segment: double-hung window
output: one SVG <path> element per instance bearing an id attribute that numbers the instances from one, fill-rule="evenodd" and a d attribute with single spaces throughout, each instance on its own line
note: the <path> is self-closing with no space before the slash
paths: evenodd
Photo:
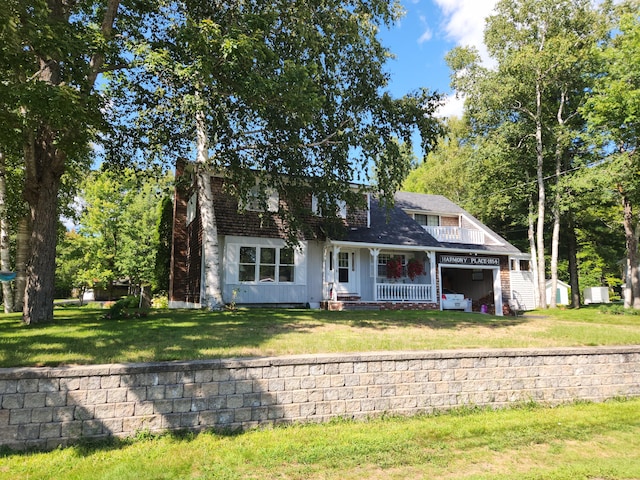
<path id="1" fill-rule="evenodd" d="M 238 279 L 241 282 L 276 283 L 293 283 L 295 280 L 295 259 L 294 250 L 291 248 L 262 247 L 258 246 L 250 247 L 241 245 L 240 249 Z"/>

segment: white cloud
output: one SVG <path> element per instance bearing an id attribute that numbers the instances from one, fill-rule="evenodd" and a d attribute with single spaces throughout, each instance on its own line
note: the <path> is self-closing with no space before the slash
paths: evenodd
<path id="1" fill-rule="evenodd" d="M 483 37 L 486 17 L 490 15 L 494 8 L 498 0 L 432 0 L 441 9 L 445 19 L 444 24 L 444 29 L 448 39 L 461 46 L 473 46 L 477 48 L 484 62 L 488 62 L 488 54 L 483 42 Z"/>
<path id="2" fill-rule="evenodd" d="M 464 108 L 464 104 L 465 98 L 461 95 L 452 94 L 445 96 L 444 104 L 436 110 L 435 116 L 440 118 L 453 117 L 457 117 L 461 118 L 463 116 Z"/>
<path id="3" fill-rule="evenodd" d="M 424 32 L 419 38 L 417 42 L 418 44 L 422 44 L 432 39 L 433 33 L 428 27 Z"/>

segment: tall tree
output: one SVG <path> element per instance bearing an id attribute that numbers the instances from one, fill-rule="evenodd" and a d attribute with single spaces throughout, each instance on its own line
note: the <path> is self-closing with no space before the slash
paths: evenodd
<path id="1" fill-rule="evenodd" d="M 604 45 L 600 52 L 605 67 L 598 79 L 592 95 L 585 109 L 592 128 L 600 138 L 599 144 L 603 146 L 603 154 L 606 161 L 604 168 L 611 187 L 618 193 L 623 213 L 623 224 L 625 235 L 627 255 L 627 283 L 624 296 L 625 306 L 640 310 L 640 257 L 638 253 L 638 237 L 640 229 L 637 208 L 640 198 L 640 156 L 638 152 L 638 138 L 640 134 L 640 40 L 640 4 L 636 1 L 630 1 L 619 6 L 621 14 L 617 33 L 609 43 Z"/>
<path id="2" fill-rule="evenodd" d="M 412 170 L 404 183 L 403 188 L 409 191 L 443 195 L 460 205 L 468 208 L 467 202 L 473 185 L 472 176 L 472 164 L 474 156 L 474 147 L 469 126 L 465 119 L 451 117 L 446 120 L 446 132 L 439 140 L 437 145 L 416 168 Z"/>
<path id="3" fill-rule="evenodd" d="M 23 320 L 29 325 L 53 319 L 54 277 L 58 214 L 58 197 L 62 176 L 70 165 L 84 158 L 96 128 L 102 128 L 102 99 L 95 91 L 96 80 L 103 71 L 121 67 L 128 62 L 127 45 L 142 33 L 143 19 L 147 1 L 143 0 L 7 0 L 2 6 L 2 46 L 0 50 L 0 70 L 3 74 L 0 90 L 0 104 L 3 115 L 0 130 L 0 145 L 8 145 L 19 139 L 24 160 L 24 197 L 29 206 L 30 248 L 23 314 Z"/>
<path id="4" fill-rule="evenodd" d="M 399 16 L 398 6 L 386 0 L 343 0 L 292 2 L 288 0 L 235 2 L 187 0 L 171 5 L 169 14 L 174 19 L 169 29 L 159 32 L 140 53 L 141 70 L 120 85 L 138 89 L 136 102 L 122 118 L 137 110 L 141 136 L 127 135 L 128 139 L 140 140 L 144 146 L 171 144 L 170 154 L 189 153 L 195 141 L 199 203 L 204 234 L 205 282 L 203 304 L 216 309 L 221 301 L 215 218 L 207 184 L 212 171 L 224 174 L 230 191 L 243 203 L 248 193 L 257 187 L 259 200 L 266 203 L 266 188 L 286 192 L 289 207 L 278 212 L 290 229 L 290 239 L 295 240 L 307 213 L 301 200 L 314 192 L 334 201 L 358 202 L 360 196 L 350 190 L 350 181 L 364 181 L 373 161 L 378 191 L 389 201 L 407 173 L 396 138 L 409 144 L 416 125 L 423 135 L 423 147 L 428 152 L 440 128 L 432 115 L 439 99 L 424 90 L 398 100 L 383 91 L 389 78 L 382 68 L 389 54 L 377 37 L 380 25 L 393 23 Z"/>
<path id="5" fill-rule="evenodd" d="M 454 51 L 447 57 L 454 70 L 453 85 L 469 96 L 468 110 L 476 127 L 484 132 L 496 130 L 502 124 L 517 123 L 522 135 L 517 143 L 532 153 L 521 171 L 533 170 L 537 185 L 535 237 L 536 256 L 535 265 L 538 278 L 539 306 L 546 306 L 545 222 L 547 218 L 547 205 L 551 204 L 552 221 L 551 272 L 552 282 L 557 283 L 557 264 L 562 192 L 556 187 L 554 197 L 548 198 L 548 179 L 553 178 L 557 186 L 567 166 L 563 159 L 570 158 L 574 140 L 583 126 L 578 107 L 583 104 L 590 77 L 590 54 L 594 46 L 606 36 L 609 27 L 607 17 L 594 9 L 589 0 L 503 0 L 498 2 L 495 14 L 488 18 L 485 33 L 485 40 L 489 53 L 497 65 L 495 69 L 486 69 L 479 66 L 477 54 L 463 48 Z M 552 307 L 556 299 L 552 296 Z"/>

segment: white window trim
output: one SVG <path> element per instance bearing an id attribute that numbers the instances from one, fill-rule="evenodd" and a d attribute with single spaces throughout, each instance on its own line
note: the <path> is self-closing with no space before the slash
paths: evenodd
<path id="1" fill-rule="evenodd" d="M 186 226 L 190 225 L 195 219 L 196 215 L 197 197 L 197 192 L 194 192 L 189 198 L 187 203 L 186 216 Z"/>
<path id="2" fill-rule="evenodd" d="M 294 257 L 293 270 L 293 280 L 289 282 L 264 282 L 259 281 L 259 271 L 260 249 L 265 248 L 275 248 L 277 257 L 276 269 L 279 276 L 280 258 L 280 250 L 287 248 L 285 242 L 281 240 L 271 239 L 260 239 L 248 237 L 228 237 L 225 247 L 225 260 L 226 266 L 224 267 L 226 278 L 225 285 L 264 286 L 279 286 L 284 288 L 295 285 L 306 285 L 307 281 L 306 262 L 307 246 L 306 242 L 300 242 L 299 247 L 293 247 Z M 251 281 L 239 281 L 240 251 L 240 247 L 245 247 L 256 248 L 256 262 L 255 280 Z M 292 264 L 284 264 L 287 266 Z"/>

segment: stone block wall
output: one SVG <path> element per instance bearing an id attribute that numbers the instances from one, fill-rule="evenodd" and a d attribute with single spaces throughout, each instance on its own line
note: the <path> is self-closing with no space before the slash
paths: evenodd
<path id="1" fill-rule="evenodd" d="M 307 355 L 267 358 L 74 367 L 0 369 L 0 445 L 16 449 L 38 448 L 49 449 L 75 442 L 82 438 L 97 439 L 112 436 L 129 436 L 141 431 L 159 432 L 168 430 L 243 429 L 289 422 L 322 422 L 339 416 L 362 419 L 386 413 L 414 415 L 466 405 L 478 405 L 499 408 L 515 402 L 532 401 L 554 404 L 576 400 L 602 401 L 617 396 L 640 396 L 640 346 L 622 347 L 397 352 L 335 355 Z"/>

